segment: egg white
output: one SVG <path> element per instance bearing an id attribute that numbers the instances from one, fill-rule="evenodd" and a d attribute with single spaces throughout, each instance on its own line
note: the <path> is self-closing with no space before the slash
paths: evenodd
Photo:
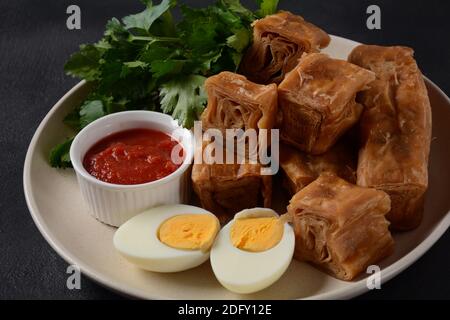
<path id="1" fill-rule="evenodd" d="M 173 216 L 185 214 L 208 214 L 215 217 L 212 213 L 204 209 L 193 206 L 179 204 L 177 205 L 168 205 L 152 208 L 132 218 L 122 225 L 116 232 L 113 239 L 114 246 L 123 257 L 133 264 L 145 270 L 166 273 L 183 271 L 200 265 L 209 259 L 210 253 L 199 250 L 183 250 L 170 247 L 160 241 L 158 237 L 158 229 L 162 223 Z"/>
<path id="2" fill-rule="evenodd" d="M 236 248 L 232 243 L 230 235 L 230 229 L 237 218 L 263 217 L 278 216 L 276 212 L 270 209 L 260 208 L 246 209 L 235 215 L 234 219 L 222 228 L 211 250 L 211 254 L 210 259 L 212 268 L 217 279 L 224 287 L 233 292 L 243 294 L 253 293 L 261 290 L 271 285 L 281 277 L 288 267 L 292 259 L 295 245 L 295 236 L 292 227 L 286 223 L 284 225 L 284 230 L 282 238 L 279 243 L 272 248 L 262 252 L 249 252 Z"/>

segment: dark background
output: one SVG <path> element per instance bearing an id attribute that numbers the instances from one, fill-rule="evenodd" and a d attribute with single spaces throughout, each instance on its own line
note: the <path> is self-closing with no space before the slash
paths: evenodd
<path id="1" fill-rule="evenodd" d="M 0 0 L 0 185 L 0 298 L 79 299 L 115 299 L 119 296 L 83 277 L 81 290 L 67 290 L 66 285 L 66 263 L 50 248 L 33 223 L 24 199 L 22 180 L 23 165 L 28 145 L 37 126 L 57 100 L 78 81 L 63 75 L 63 65 L 69 55 L 76 50 L 79 44 L 98 40 L 102 34 L 105 23 L 111 16 L 120 17 L 140 11 L 143 6 L 136 0 L 52 0 L 29 1 L 21 0 Z M 338 35 L 362 42 L 387 45 L 400 44 L 413 47 L 422 71 L 448 94 L 450 90 L 449 72 L 450 68 L 450 2 L 446 0 L 407 1 L 305 0 L 297 1 L 281 0 L 280 7 L 300 14 L 332 34 Z M 378 290 L 362 295 L 361 299 L 430 299 L 450 299 L 450 235 L 448 231 L 418 262 Z M 382 11 L 382 30 L 371 31 L 366 28 L 366 7 L 371 4 L 378 4 Z M 81 6 L 81 30 L 70 31 L 66 27 L 66 9 L 71 3 Z M 193 5 L 200 6 L 212 1 L 179 1 Z M 252 1 L 243 1 L 246 5 Z"/>

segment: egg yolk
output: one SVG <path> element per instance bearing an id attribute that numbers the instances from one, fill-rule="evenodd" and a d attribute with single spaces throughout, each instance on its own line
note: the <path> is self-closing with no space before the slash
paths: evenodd
<path id="1" fill-rule="evenodd" d="M 257 217 L 255 218 L 246 218 L 236 219 L 231 228 L 231 232 L 230 232 L 232 244 L 239 249 L 251 252 L 262 252 L 270 249 L 279 243 L 283 235 L 284 229 L 284 225 L 282 221 L 276 217 Z"/>
<path id="2" fill-rule="evenodd" d="M 182 214 L 170 218 L 163 222 L 158 231 L 158 237 L 161 242 L 171 247 L 178 249 L 208 251 L 212 245 L 220 226 L 217 218 L 208 214 Z"/>

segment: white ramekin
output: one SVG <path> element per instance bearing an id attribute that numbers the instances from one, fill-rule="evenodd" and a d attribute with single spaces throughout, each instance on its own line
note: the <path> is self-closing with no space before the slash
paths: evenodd
<path id="1" fill-rule="evenodd" d="M 193 157 L 193 139 L 191 131 L 183 128 L 170 116 L 160 113 L 148 111 L 127 111 L 113 114 L 98 119 L 81 130 L 75 138 L 70 149 L 70 156 L 72 164 L 75 170 L 82 196 L 86 202 L 91 215 L 102 222 L 114 226 L 119 226 L 132 217 L 146 209 L 160 205 L 171 204 L 187 203 L 189 199 L 189 183 L 190 167 Z M 123 185 L 108 183 L 97 179 L 89 174 L 83 165 L 83 160 L 86 153 L 95 143 L 109 135 L 118 132 L 136 128 L 147 128 L 161 131 L 175 137 L 183 145 L 185 158 L 181 166 L 173 173 L 159 180 L 147 183 L 134 185 Z"/>

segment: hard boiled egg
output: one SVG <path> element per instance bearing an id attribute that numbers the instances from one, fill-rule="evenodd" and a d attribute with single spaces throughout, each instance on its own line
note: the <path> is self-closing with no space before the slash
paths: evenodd
<path id="1" fill-rule="evenodd" d="M 221 230 L 211 250 L 211 265 L 217 279 L 227 289 L 234 292 L 244 294 L 256 292 L 268 287 L 279 279 L 287 269 L 292 259 L 295 245 L 295 237 L 292 227 L 286 223 L 272 209 L 258 208 L 244 210 L 235 215 L 234 219 Z"/>
<path id="2" fill-rule="evenodd" d="M 116 231 L 113 241 L 115 247 L 127 260 L 143 269 L 158 272 L 176 272 L 193 268 L 208 260 L 211 246 L 220 228 L 219 220 L 210 212 L 197 207 L 182 204 L 162 206 L 150 209 L 132 218 L 125 223 Z"/>

